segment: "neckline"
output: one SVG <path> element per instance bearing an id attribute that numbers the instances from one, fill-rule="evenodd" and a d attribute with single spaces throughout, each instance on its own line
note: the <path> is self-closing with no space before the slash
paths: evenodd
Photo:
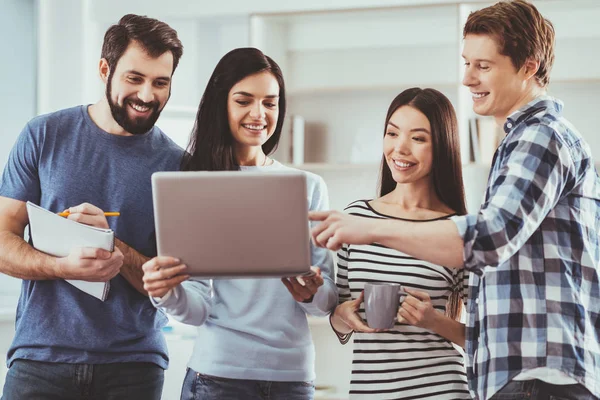
<path id="1" fill-rule="evenodd" d="M 272 158 L 270 159 L 273 161 L 272 163 L 267 165 L 247 166 L 240 166 L 241 171 L 242 170 L 255 169 L 267 169 L 276 167 L 281 164 L 276 160 Z"/>
<path id="2" fill-rule="evenodd" d="M 368 208 L 371 211 L 377 215 L 388 218 L 393 219 L 411 222 L 430 222 L 447 219 L 447 218 L 458 215 L 454 213 L 439 217 L 430 219 L 411 219 L 393 216 L 382 213 L 374 209 L 374 208 L 368 203 L 374 199 L 369 200 L 361 200 Z"/>

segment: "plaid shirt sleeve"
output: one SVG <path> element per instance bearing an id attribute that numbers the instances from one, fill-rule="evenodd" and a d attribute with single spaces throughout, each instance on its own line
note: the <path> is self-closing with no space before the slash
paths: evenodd
<path id="1" fill-rule="evenodd" d="M 500 146 L 495 156 L 502 161 L 493 166 L 498 170 L 492 172 L 493 181 L 489 182 L 485 201 L 477 215 L 452 217 L 464 242 L 464 252 L 465 268 L 481 275 L 485 267 L 496 267 L 505 262 L 520 249 L 559 200 L 561 194 L 567 185 L 573 185 L 574 176 L 572 159 L 568 147 L 564 145 L 554 129 L 544 124 L 529 125 L 519 136 Z"/>

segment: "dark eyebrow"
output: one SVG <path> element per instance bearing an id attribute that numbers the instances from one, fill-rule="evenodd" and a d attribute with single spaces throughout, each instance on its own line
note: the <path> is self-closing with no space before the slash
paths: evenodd
<path id="1" fill-rule="evenodd" d="M 248 97 L 254 97 L 254 95 L 250 93 L 242 91 L 237 92 L 233 93 L 233 95 L 242 95 Z M 280 96 L 278 95 L 268 95 L 264 97 L 267 98 L 277 98 Z"/>
<path id="2" fill-rule="evenodd" d="M 411 129 L 410 132 L 422 132 L 427 134 L 431 134 L 430 133 L 427 129 L 423 128 L 414 128 L 416 129 Z M 388 121 L 388 125 L 390 125 L 394 127 L 399 130 L 400 128 L 396 125 L 390 121 Z"/>
<path id="3" fill-rule="evenodd" d="M 124 72 L 128 73 L 126 74 L 131 74 L 142 77 L 146 77 L 147 76 L 138 71 L 134 70 L 128 70 Z M 172 78 L 168 77 L 159 77 L 155 79 L 158 80 L 160 80 L 170 82 Z"/>

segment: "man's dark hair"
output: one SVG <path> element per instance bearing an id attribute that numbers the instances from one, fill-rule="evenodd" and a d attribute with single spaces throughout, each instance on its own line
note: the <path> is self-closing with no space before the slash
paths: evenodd
<path id="1" fill-rule="evenodd" d="M 173 55 L 173 74 L 183 53 L 183 47 L 177 35 L 177 32 L 167 24 L 152 18 L 131 14 L 127 14 L 121 18 L 117 24 L 111 26 L 105 34 L 102 48 L 101 57 L 107 60 L 112 73 L 120 59 L 132 41 L 138 42 L 150 57 L 156 58 L 169 50 Z"/>

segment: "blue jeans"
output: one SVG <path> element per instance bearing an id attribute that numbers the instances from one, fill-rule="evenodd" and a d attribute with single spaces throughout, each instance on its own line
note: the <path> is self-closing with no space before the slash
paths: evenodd
<path id="1" fill-rule="evenodd" d="M 553 385 L 540 380 L 528 380 L 524 381 L 511 381 L 493 396 L 489 400 L 598 400 L 598 398 L 592 395 L 584 386 L 579 384 L 571 385 Z"/>
<path id="2" fill-rule="evenodd" d="M 181 400 L 296 400 L 312 400 L 314 396 L 314 386 L 312 382 L 282 382 L 232 379 L 210 376 L 198 373 L 188 367 L 182 389 Z"/>
<path id="3" fill-rule="evenodd" d="M 2 400 L 129 400 L 133 399 L 160 400 L 164 379 L 164 370 L 157 365 L 150 363 L 75 364 L 42 362 L 26 360 L 15 360 L 7 373 Z"/>

